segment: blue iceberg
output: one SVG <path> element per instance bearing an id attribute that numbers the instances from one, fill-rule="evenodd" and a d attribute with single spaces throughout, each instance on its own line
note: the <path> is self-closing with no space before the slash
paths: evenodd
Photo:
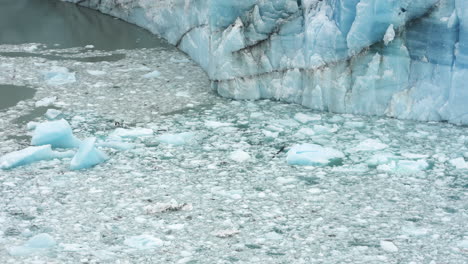
<path id="1" fill-rule="evenodd" d="M 55 148 L 75 148 L 79 146 L 80 140 L 75 137 L 70 126 L 66 120 L 62 119 L 61 120 L 42 123 L 37 125 L 34 131 L 31 143 L 31 145 L 35 146 L 46 145 L 50 145 Z"/>
<path id="2" fill-rule="evenodd" d="M 107 155 L 103 152 L 97 149 L 95 145 L 96 138 L 87 138 L 80 144 L 79 149 L 71 161 L 70 169 L 75 170 L 85 169 L 90 168 L 96 165 L 104 162 L 109 159 Z"/>
<path id="3" fill-rule="evenodd" d="M 51 145 L 45 145 L 43 146 L 29 147 L 22 150 L 16 151 L 5 155 L 0 157 L 0 169 L 4 169 L 4 170 L 26 165 L 36 162 L 46 160 L 50 160 L 58 158 L 62 158 L 73 157 L 74 153 L 73 151 L 60 152 L 52 150 Z"/>

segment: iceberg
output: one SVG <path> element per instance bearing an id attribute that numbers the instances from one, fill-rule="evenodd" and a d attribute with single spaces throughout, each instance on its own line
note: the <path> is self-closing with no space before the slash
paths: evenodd
<path id="1" fill-rule="evenodd" d="M 152 249 L 163 246 L 165 244 L 164 243 L 161 239 L 153 237 L 154 236 L 144 234 L 142 235 L 129 237 L 125 239 L 124 244 L 130 247 L 140 250 L 147 250 Z"/>
<path id="2" fill-rule="evenodd" d="M 25 256 L 33 254 L 40 253 L 44 252 L 51 248 L 55 247 L 57 243 L 56 242 L 53 237 L 52 238 L 49 234 L 43 233 L 41 233 L 29 239 L 24 245 L 20 246 L 15 246 L 7 249 L 11 256 Z"/>
<path id="3" fill-rule="evenodd" d="M 345 156 L 342 152 L 331 148 L 323 147 L 319 145 L 313 144 L 303 144 L 294 146 L 287 152 L 287 163 L 290 165 L 316 166 L 323 166 L 328 165 L 334 161 L 339 160 L 344 158 Z"/>
<path id="4" fill-rule="evenodd" d="M 426 121 L 446 121 L 457 124 L 468 124 L 468 90 L 465 84 L 468 68 L 468 2 L 464 0 L 395 0 L 391 1 L 369 0 L 338 0 L 308 1 L 276 0 L 272 1 L 256 0 L 223 1 L 173 0 L 150 1 L 144 0 L 122 1 L 106 0 L 65 0 L 98 10 L 143 27 L 161 36 L 186 53 L 208 73 L 213 88 L 222 96 L 237 99 L 270 99 L 299 104 L 316 110 L 345 113 L 375 115 Z"/>
<path id="5" fill-rule="evenodd" d="M 42 72 L 44 79 L 47 84 L 56 86 L 63 85 L 76 82 L 75 72 L 70 72 L 68 68 L 57 66 L 53 66 L 50 70 Z"/>
<path id="6" fill-rule="evenodd" d="M 26 165 L 36 162 L 44 160 L 51 160 L 57 158 L 62 158 L 73 157 L 74 153 L 73 151 L 60 152 L 52 150 L 51 145 L 46 145 L 42 146 L 29 147 L 18 151 L 12 152 L 0 157 L 0 169 L 4 170 Z"/>
<path id="7" fill-rule="evenodd" d="M 110 134 L 109 137 L 113 139 L 124 138 L 128 138 L 133 139 L 141 137 L 153 136 L 153 131 L 152 129 L 140 128 L 126 129 L 122 128 L 118 128 Z"/>
<path id="8" fill-rule="evenodd" d="M 34 131 L 32 136 L 31 145 L 35 146 L 46 145 L 50 145 L 55 148 L 75 148 L 79 146 L 80 140 L 75 137 L 69 124 L 66 120 L 62 119 L 61 120 L 42 123 L 37 125 Z"/>
<path id="9" fill-rule="evenodd" d="M 107 155 L 95 147 L 96 138 L 87 138 L 80 144 L 79 149 L 71 161 L 70 165 L 70 169 L 75 170 L 85 169 L 90 168 L 96 165 L 104 162 L 109 159 Z"/>

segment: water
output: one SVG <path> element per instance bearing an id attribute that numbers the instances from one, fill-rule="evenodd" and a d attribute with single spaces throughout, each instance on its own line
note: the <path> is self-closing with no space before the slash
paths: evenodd
<path id="1" fill-rule="evenodd" d="M 34 89 L 23 86 L 7 85 L 0 85 L 0 110 L 10 107 L 15 106 L 19 101 L 33 98 L 35 91 Z"/>
<path id="2" fill-rule="evenodd" d="M 93 45 L 96 49 L 104 50 L 128 49 L 162 47 L 171 48 L 165 41 L 140 28 L 89 9 L 55 0 L 0 0 L 0 44 L 13 44 L 36 43 L 44 44 L 48 47 L 59 47 L 63 48 L 80 47 L 87 45 Z"/>
<path id="3" fill-rule="evenodd" d="M 456 158 L 468 158 L 468 138 L 466 128 L 443 123 L 424 123 L 384 118 L 314 112 L 301 106 L 269 101 L 231 101 L 216 96 L 202 70 L 179 51 L 164 47 L 103 51 L 81 47 L 57 49 L 40 47 L 31 53 L 32 44 L 5 45 L 0 45 L 0 82 L 22 87 L 36 87 L 35 96 L 0 111 L 0 156 L 29 146 L 31 135 L 26 126 L 28 122 L 47 122 L 44 113 L 51 108 L 60 109 L 78 138 L 97 137 L 101 143 L 119 126 L 126 128 L 140 127 L 153 129 L 153 136 L 129 140 L 136 148 L 126 151 L 102 148 L 110 157 L 109 161 L 86 171 L 69 171 L 70 159 L 43 161 L 10 170 L 0 171 L 0 247 L 0 263 L 36 262 L 87 263 L 348 263 L 466 263 L 467 229 L 467 170 L 456 170 L 450 161 Z M 294 144 L 315 143 L 342 151 L 346 157 L 332 166 L 317 167 L 289 166 L 286 161 L 287 152 Z M 22 257 L 12 255 L 32 237 L 46 232 L 58 243 L 54 246 Z M 55 66 L 65 67 L 76 75 L 76 82 L 57 86 L 47 85 L 43 75 Z M 176 147 L 157 140 L 164 133 L 195 132 L 194 140 Z M 408 172 L 398 167 L 399 162 L 425 160 L 429 165 L 423 170 Z M 378 140 L 388 147 L 382 150 L 356 151 L 356 147 L 369 139 Z M 238 149 L 250 154 L 250 160 L 240 163 L 230 157 Z M 111 56 L 122 55 L 120 60 L 85 61 L 78 58 Z M 143 236 L 156 248 L 138 250 L 135 246 Z M 390 241 L 398 247 L 397 253 L 386 252 L 380 243 Z M 390 155 L 392 159 L 372 164 L 375 155 Z M 12 52 L 28 52 L 36 56 L 1 56 Z M 50 105 L 37 107 L 36 102 L 49 98 Z M 143 76 L 154 71 L 160 72 L 160 76 L 148 79 Z M 309 115 L 308 122 L 302 123 L 296 114 Z M 71 57 L 77 59 L 59 59 L 50 56 Z"/>

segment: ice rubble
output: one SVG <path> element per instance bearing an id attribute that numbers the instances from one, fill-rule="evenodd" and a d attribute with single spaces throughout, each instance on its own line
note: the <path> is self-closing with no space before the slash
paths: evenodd
<path id="1" fill-rule="evenodd" d="M 173 134 L 164 134 L 160 136 L 156 139 L 161 142 L 164 143 L 178 146 L 179 145 L 183 145 L 188 143 L 194 138 L 195 134 L 196 133 L 190 132 L 183 132 L 185 133 Z"/>
<path id="2" fill-rule="evenodd" d="M 379 115 L 420 120 L 447 120 L 453 123 L 468 124 L 468 112 L 466 106 L 468 91 L 464 81 L 468 70 L 468 2 L 464 0 L 398 0 L 390 1 L 368 0 L 276 0 L 272 1 L 258 0 L 226 1 L 169 0 L 159 1 L 135 0 L 131 1 L 95 0 L 86 1 L 66 0 L 90 7 L 134 23 L 162 36 L 188 54 L 206 70 L 212 82 L 212 86 L 223 96 L 239 99 L 251 99 L 268 98 L 297 103 L 314 109 L 345 113 Z"/>

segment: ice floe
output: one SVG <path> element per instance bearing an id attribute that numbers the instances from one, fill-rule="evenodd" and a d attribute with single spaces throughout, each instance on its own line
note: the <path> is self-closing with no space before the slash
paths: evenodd
<path id="1" fill-rule="evenodd" d="M 342 159 L 346 156 L 340 151 L 332 148 L 323 147 L 319 145 L 315 144 L 303 144 L 294 146 L 287 152 L 287 160 L 288 164 L 293 165 L 301 165 L 322 166 L 327 165 L 334 160 Z"/>

